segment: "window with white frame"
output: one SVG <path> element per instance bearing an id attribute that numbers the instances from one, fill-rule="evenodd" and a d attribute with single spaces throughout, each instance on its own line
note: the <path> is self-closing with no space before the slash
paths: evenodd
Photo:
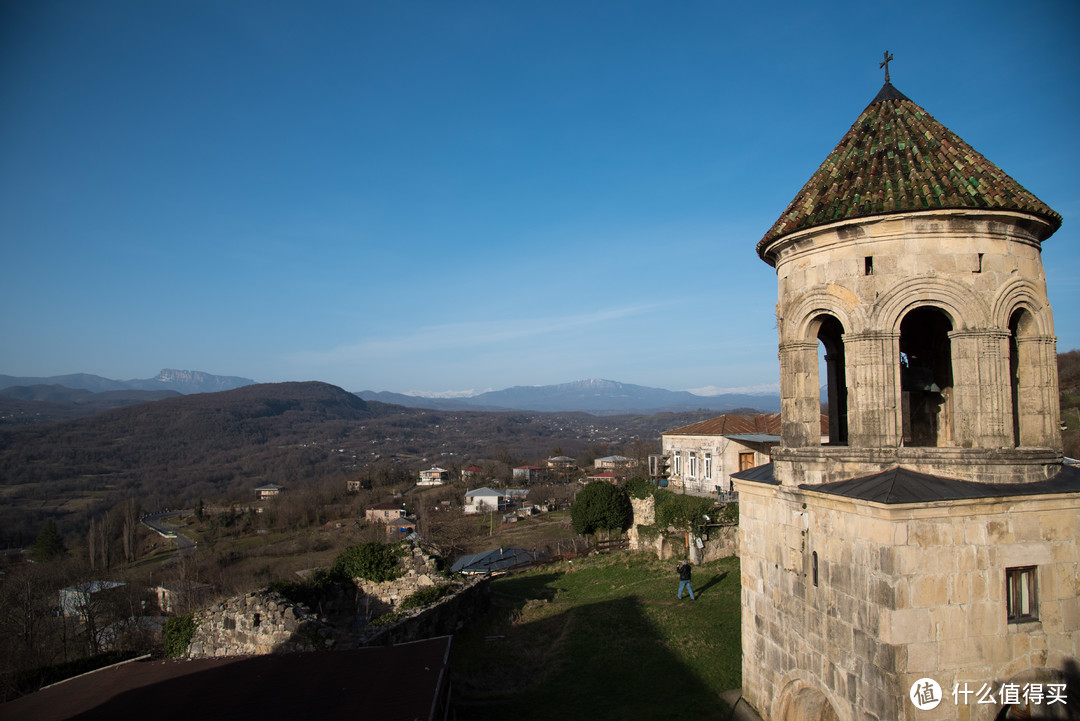
<path id="1" fill-rule="evenodd" d="M 673 451 L 672 455 L 673 465 L 673 475 L 677 476 L 681 476 L 682 469 L 681 466 L 682 455 L 680 451 Z"/>
<path id="2" fill-rule="evenodd" d="M 1018 623 L 1038 621 L 1037 575 L 1035 566 L 1024 567 L 1010 568 L 1006 570 L 1006 593 L 1007 619 L 1008 623 Z"/>
<path id="3" fill-rule="evenodd" d="M 692 479 L 697 477 L 697 455 L 694 451 L 689 453 L 688 472 L 688 477 Z"/>
<path id="4" fill-rule="evenodd" d="M 712 453 L 704 453 L 704 478 L 712 480 Z"/>

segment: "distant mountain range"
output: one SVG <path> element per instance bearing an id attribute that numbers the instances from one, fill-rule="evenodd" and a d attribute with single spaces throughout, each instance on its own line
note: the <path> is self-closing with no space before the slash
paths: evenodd
<path id="1" fill-rule="evenodd" d="M 363 399 L 412 407 L 442 410 L 526 410 L 550 412 L 580 411 L 600 415 L 627 414 L 645 414 L 701 410 L 730 411 L 738 409 L 752 409 L 763 412 L 777 412 L 780 408 L 779 394 L 723 394 L 711 396 L 700 396 L 684 391 L 672 391 L 599 379 L 591 379 L 563 384 L 539 386 L 520 386 L 482 393 L 468 398 L 430 398 L 386 392 L 362 391 L 356 394 Z"/>
<path id="2" fill-rule="evenodd" d="M 486 392 L 463 398 L 425 397 L 388 392 L 364 391 L 356 393 L 359 398 L 408 407 L 437 410 L 490 411 L 524 410 L 547 412 L 584 412 L 596 415 L 675 413 L 702 410 L 722 412 L 754 410 L 762 412 L 777 412 L 780 407 L 779 394 L 731 393 L 707 396 L 598 379 L 591 379 L 561 384 L 538 386 L 521 386 Z M 119 405 L 157 399 L 164 392 L 173 392 L 185 395 L 229 390 L 256 384 L 253 380 L 239 377 L 217 376 L 202 372 L 164 369 L 153 379 L 120 381 L 87 374 L 77 374 L 39 378 L 0 375 L 0 397 L 14 400 L 62 403 Z M 92 394 L 111 393 L 111 397 L 95 398 Z"/>
<path id="3" fill-rule="evenodd" d="M 164 369 L 155 377 L 150 379 L 121 381 L 88 374 L 76 374 L 46 377 L 19 377 L 0 375 L 0 390 L 21 386 L 62 386 L 69 389 L 84 390 L 96 393 L 110 391 L 174 391 L 181 394 L 187 394 L 213 392 L 228 390 L 255 384 L 256 381 L 246 378 L 212 375 L 204 372 L 169 369 Z"/>

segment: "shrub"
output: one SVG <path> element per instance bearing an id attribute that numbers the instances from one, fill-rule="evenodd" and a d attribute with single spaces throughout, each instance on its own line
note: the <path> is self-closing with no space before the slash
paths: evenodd
<path id="1" fill-rule="evenodd" d="M 368 626 L 374 627 L 391 624 L 396 622 L 404 617 L 404 614 L 399 610 L 395 610 L 374 619 L 369 622 Z"/>
<path id="2" fill-rule="evenodd" d="M 163 631 L 163 645 L 166 656 L 171 658 L 182 657 L 186 655 L 192 639 L 197 628 L 197 622 L 193 614 L 189 614 L 168 618 L 165 623 Z"/>
<path id="3" fill-rule="evenodd" d="M 452 593 L 455 587 L 454 584 L 441 584 L 430 587 L 421 589 L 406 597 L 399 604 L 397 609 L 403 611 L 421 607 L 431 604 Z"/>
<path id="4" fill-rule="evenodd" d="M 719 522 L 727 524 L 738 524 L 739 518 L 739 503 L 727 503 L 720 513 Z"/>
<path id="5" fill-rule="evenodd" d="M 632 504 L 625 490 L 602 481 L 587 484 L 580 492 L 571 508 L 571 518 L 574 531 L 580 534 L 590 534 L 600 530 L 610 530 L 623 531 L 629 528 L 633 518 Z"/>
<path id="6" fill-rule="evenodd" d="M 316 608 L 320 600 L 334 595 L 338 583 L 344 581 L 351 581 L 351 579 L 324 569 L 316 569 L 307 579 L 299 581 L 275 580 L 268 585 L 268 589 L 278 593 L 290 600 L 304 604 L 311 608 Z"/>
<path id="7" fill-rule="evenodd" d="M 655 524 L 647 525 L 639 524 L 637 528 L 639 539 L 644 542 L 649 543 L 653 542 L 660 536 L 661 532 L 659 528 Z"/>
<path id="8" fill-rule="evenodd" d="M 398 564 L 398 559 L 402 554 L 401 548 L 374 541 L 348 547 L 335 559 L 332 569 L 333 574 L 343 574 L 349 578 L 359 578 L 375 582 L 390 581 L 402 575 L 402 571 Z"/>
<path id="9" fill-rule="evenodd" d="M 656 489 L 655 484 L 650 480 L 640 477 L 636 477 L 628 480 L 624 487 L 630 497 L 641 500 L 647 498 L 653 494 Z"/>
<path id="10" fill-rule="evenodd" d="M 656 524 L 662 528 L 673 527 L 679 530 L 700 533 L 706 522 L 704 516 L 713 510 L 715 502 L 712 498 L 681 495 L 662 490 L 658 490 L 655 495 L 656 499 Z"/>

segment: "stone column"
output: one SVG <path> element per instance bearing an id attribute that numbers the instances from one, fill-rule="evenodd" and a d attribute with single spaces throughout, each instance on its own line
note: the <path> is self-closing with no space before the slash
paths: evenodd
<path id="1" fill-rule="evenodd" d="M 952 441 L 955 446 L 965 448 L 999 448 L 1011 446 L 1011 389 L 1009 367 L 1009 332 L 995 329 L 955 330 L 949 333 L 952 359 L 953 401 Z"/>
<path id="2" fill-rule="evenodd" d="M 899 334 L 890 332 L 872 332 L 844 335 L 847 363 L 849 426 L 848 446 L 866 448 L 891 448 L 902 444 L 902 429 L 899 370 Z"/>
<path id="3" fill-rule="evenodd" d="M 818 375 L 818 343 L 800 341 L 796 342 L 781 343 L 779 352 L 781 393 L 781 447 L 794 448 L 820 445 L 820 393 Z"/>
<path id="4" fill-rule="evenodd" d="M 1020 446 L 1062 449 L 1059 429 L 1060 413 L 1058 389 L 1056 338 L 1051 336 L 1020 337 L 1016 340 L 1019 358 L 1018 370 L 1020 385 L 1019 404 Z"/>

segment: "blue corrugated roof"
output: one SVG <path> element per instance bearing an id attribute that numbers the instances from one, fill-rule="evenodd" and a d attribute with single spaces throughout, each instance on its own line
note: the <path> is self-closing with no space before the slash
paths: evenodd
<path id="1" fill-rule="evenodd" d="M 545 558 L 549 555 L 522 549 L 505 549 L 500 547 L 492 550 L 460 557 L 451 567 L 451 571 L 463 573 L 490 573 L 509 570 L 515 567 L 529 564 L 541 558 Z"/>

